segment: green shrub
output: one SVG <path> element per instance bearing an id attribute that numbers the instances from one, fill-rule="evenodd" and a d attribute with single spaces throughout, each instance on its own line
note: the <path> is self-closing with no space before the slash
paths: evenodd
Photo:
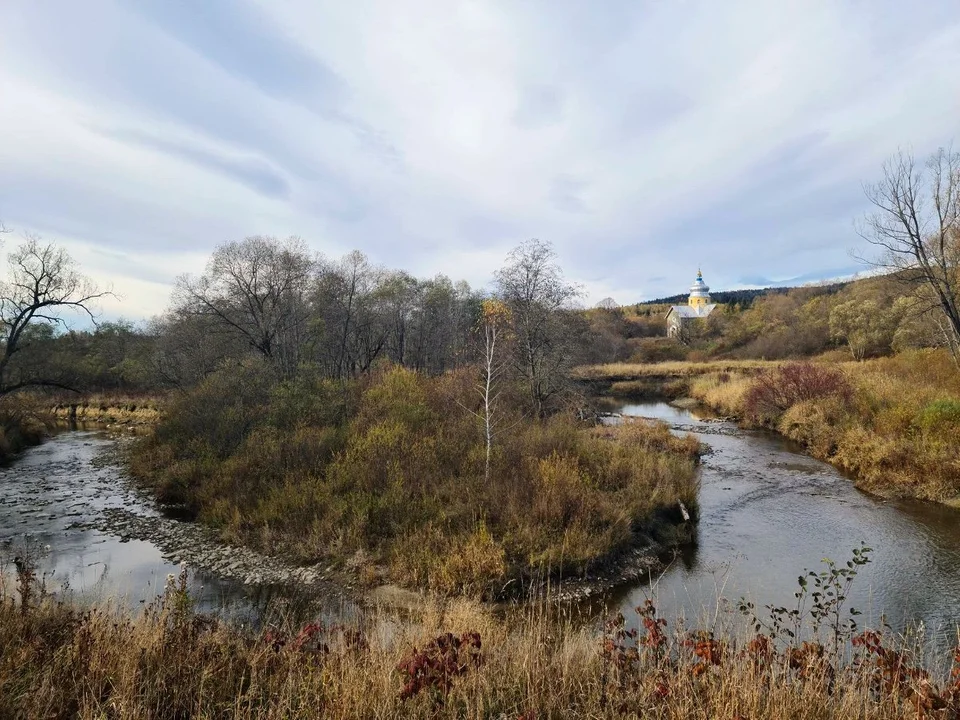
<path id="1" fill-rule="evenodd" d="M 925 433 L 938 432 L 946 432 L 955 433 L 960 432 L 960 400 L 951 398 L 942 398 L 927 404 L 916 416 L 913 422 L 915 426 Z"/>

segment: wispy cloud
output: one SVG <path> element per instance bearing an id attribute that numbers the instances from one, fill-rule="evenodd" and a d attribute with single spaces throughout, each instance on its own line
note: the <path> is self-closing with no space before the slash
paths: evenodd
<path id="1" fill-rule="evenodd" d="M 698 263 L 715 289 L 761 279 L 824 277 L 852 267 L 853 219 L 865 209 L 859 184 L 875 175 L 884 157 L 902 145 L 922 154 L 951 139 L 960 108 L 960 10 L 955 1 L 850 3 L 752 0 L 605 3 L 500 1 L 272 0 L 30 2 L 11 0 L 0 7 L 0 213 L 6 223 L 66 241 L 91 274 L 107 277 L 128 297 L 123 312 L 145 314 L 162 310 L 165 283 L 179 272 L 198 271 L 215 244 L 256 233 L 297 234 L 328 255 L 358 247 L 380 262 L 428 275 L 441 272 L 484 285 L 512 245 L 532 236 L 553 241 L 570 276 L 585 285 L 591 302 L 612 294 L 620 303 L 683 291 Z"/>

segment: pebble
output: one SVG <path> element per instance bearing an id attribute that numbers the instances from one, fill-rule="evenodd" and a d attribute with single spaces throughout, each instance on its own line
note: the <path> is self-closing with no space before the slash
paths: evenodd
<path id="1" fill-rule="evenodd" d="M 78 525 L 121 537 L 124 541 L 133 540 L 147 541 L 157 546 L 167 560 L 182 563 L 251 585 L 316 585 L 321 579 L 322 566 L 299 566 L 281 557 L 267 555 L 248 548 L 225 544 L 209 529 L 201 525 L 153 515 L 141 515 L 122 508 L 107 508 L 98 518 Z"/>

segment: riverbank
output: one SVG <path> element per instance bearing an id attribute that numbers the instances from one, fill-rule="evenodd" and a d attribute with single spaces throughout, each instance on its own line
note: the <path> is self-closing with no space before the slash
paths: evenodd
<path id="1" fill-rule="evenodd" d="M 794 641 L 775 631 L 757 633 L 738 623 L 699 630 L 660 616 L 652 603 L 639 608 L 643 622 L 638 629 L 615 618 L 598 630 L 542 606 L 528 606 L 501 618 L 469 600 L 435 601 L 410 611 L 403 621 L 376 611 L 354 624 L 279 625 L 253 631 L 194 614 L 183 578 L 170 578 L 163 597 L 136 615 L 105 608 L 81 609 L 36 598 L 24 606 L 16 597 L 0 596 L 0 716 L 14 720 L 41 718 L 90 719 L 115 716 L 160 720 L 188 717 L 257 718 L 322 717 L 329 718 L 596 717 L 715 718 L 853 720 L 953 717 L 959 706 L 958 670 L 949 675 L 949 657 L 935 659 L 948 670 L 927 670 L 898 640 L 875 633 L 859 634 L 851 653 L 832 654 L 829 644 Z"/>
<path id="2" fill-rule="evenodd" d="M 689 396 L 723 416 L 739 419 L 745 426 L 769 428 L 802 445 L 814 457 L 825 460 L 851 475 L 859 488 L 887 497 L 912 497 L 960 507 L 960 374 L 945 352 L 913 351 L 890 357 L 857 362 L 818 361 L 803 363 L 748 361 L 724 363 L 667 363 L 641 366 L 617 365 L 579 369 L 578 378 L 629 396 L 629 383 L 639 382 L 670 397 Z"/>
<path id="3" fill-rule="evenodd" d="M 26 448 L 37 445 L 46 437 L 53 424 L 53 418 L 45 413 L 18 398 L 6 398 L 0 406 L 0 465 L 5 465 L 14 459 Z"/>

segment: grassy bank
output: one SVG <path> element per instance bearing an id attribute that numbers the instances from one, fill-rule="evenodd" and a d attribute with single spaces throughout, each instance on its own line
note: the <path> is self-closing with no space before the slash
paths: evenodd
<path id="1" fill-rule="evenodd" d="M 106 393 L 57 398 L 51 408 L 51 413 L 59 422 L 76 422 L 81 424 L 147 426 L 156 424 L 160 420 L 166 403 L 166 397 L 161 395 L 134 395 Z"/>
<path id="2" fill-rule="evenodd" d="M 572 374 L 574 378 L 582 380 L 621 381 L 631 381 L 646 378 L 685 378 L 712 373 L 749 373 L 780 366 L 781 362 L 758 360 L 715 360 L 703 362 L 671 361 L 654 363 L 611 363 L 577 367 Z"/>
<path id="3" fill-rule="evenodd" d="M 888 720 L 908 718 L 954 718 L 960 706 L 960 670 L 927 673 L 912 654 L 877 633 L 861 632 L 838 653 L 826 639 L 798 642 L 771 628 L 758 631 L 733 621 L 703 631 L 659 618 L 652 603 L 638 608 L 642 623 L 636 631 L 616 617 L 597 630 L 530 605 L 504 620 L 478 604 L 462 600 L 429 603 L 402 621 L 375 612 L 353 626 L 271 626 L 256 632 L 192 614 L 184 582 L 171 579 L 164 596 L 136 616 L 104 608 L 82 609 L 44 599 L 26 605 L 0 595 L 0 716 L 11 720 L 239 718 L 637 718 L 764 720 Z"/>
<path id="4" fill-rule="evenodd" d="M 934 351 L 917 351 L 860 362 L 826 363 L 812 366 L 823 370 L 791 384 L 788 368 L 767 375 L 768 381 L 745 377 L 703 376 L 691 383 L 691 394 L 719 411 L 743 417 L 749 423 L 767 426 L 804 445 L 813 456 L 826 460 L 851 474 L 860 488 L 887 496 L 907 496 L 960 506 L 960 374 L 945 353 Z"/>
<path id="5" fill-rule="evenodd" d="M 485 447 L 481 424 L 472 413 L 477 401 L 474 373 L 466 371 L 430 378 L 399 368 L 383 370 L 361 381 L 343 384 L 302 373 L 292 380 L 278 381 L 262 364 L 254 363 L 212 376 L 197 389 L 171 403 L 156 431 L 133 450 L 130 465 L 135 475 L 151 486 L 161 501 L 182 506 L 201 522 L 217 527 L 225 539 L 310 562 L 324 560 L 350 569 L 368 583 L 387 581 L 449 593 L 497 595 L 507 586 L 518 588 L 537 575 L 580 573 L 614 563 L 621 552 L 656 535 L 660 527 L 680 520 L 680 501 L 696 514 L 696 440 L 674 438 L 665 427 L 635 424 L 613 429 L 588 427 L 567 414 L 536 422 L 515 411 L 506 387 L 488 479 L 484 467 Z"/>
<path id="6" fill-rule="evenodd" d="M 769 427 L 802 444 L 815 457 L 823 459 L 852 474 L 858 486 L 881 495 L 914 497 L 960 506 L 960 373 L 944 351 L 920 350 L 858 362 L 822 358 L 802 363 L 664 363 L 669 367 L 649 366 L 600 366 L 582 371 L 585 376 L 616 378 L 620 381 L 655 376 L 683 379 L 685 392 L 723 415 L 737 417 L 749 425 Z"/>
<path id="7" fill-rule="evenodd" d="M 706 375 L 728 375 L 748 376 L 777 367 L 782 363 L 757 360 L 743 360 L 719 361 L 703 362 L 670 361 L 653 363 L 612 363 L 574 368 L 573 378 L 589 386 L 594 393 L 619 398 L 641 400 L 678 398 L 689 394 L 691 382 L 694 378 Z"/>

